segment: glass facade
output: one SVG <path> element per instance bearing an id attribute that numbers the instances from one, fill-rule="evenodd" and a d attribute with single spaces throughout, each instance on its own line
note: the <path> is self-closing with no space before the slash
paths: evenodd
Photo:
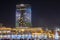
<path id="1" fill-rule="evenodd" d="M 32 26 L 31 21 L 31 6 L 28 4 L 18 4 L 20 5 L 16 5 L 16 27 L 25 26 L 27 27 Z"/>

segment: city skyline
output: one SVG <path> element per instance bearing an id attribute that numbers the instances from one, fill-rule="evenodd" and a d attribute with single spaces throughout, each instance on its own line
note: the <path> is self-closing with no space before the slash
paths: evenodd
<path id="1" fill-rule="evenodd" d="M 38 26 L 39 27 L 40 26 L 44 27 L 45 26 L 60 26 L 60 4 L 59 6 L 60 3 L 55 1 L 54 2 L 44 1 L 31 1 L 33 2 L 29 1 L 25 1 L 22 3 L 31 4 L 32 8 L 32 19 L 33 27 Z M 0 16 L 0 23 L 2 23 L 8 26 L 12 26 L 13 27 L 14 26 L 15 18 L 15 12 L 16 8 L 15 4 L 16 6 L 16 1 L 2 1 L 1 4 L 0 9 L 1 7 Z M 20 1 L 19 1 L 20 4 L 22 2 Z M 17 3 L 18 4 L 18 0 Z M 3 4 L 3 2 L 4 2 L 4 3 Z M 14 3 L 13 4 L 13 2 L 14 2 Z"/>

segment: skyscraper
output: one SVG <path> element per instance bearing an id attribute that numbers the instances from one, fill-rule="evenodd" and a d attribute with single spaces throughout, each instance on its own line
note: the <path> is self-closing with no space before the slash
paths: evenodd
<path id="1" fill-rule="evenodd" d="M 28 4 L 18 4 L 20 5 L 16 5 L 16 27 L 27 27 L 32 26 L 31 21 L 31 6 Z"/>

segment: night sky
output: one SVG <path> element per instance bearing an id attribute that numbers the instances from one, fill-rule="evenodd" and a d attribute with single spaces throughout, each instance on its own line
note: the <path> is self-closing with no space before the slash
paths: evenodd
<path id="1" fill-rule="evenodd" d="M 38 26 L 44 27 L 48 27 L 46 26 L 53 28 L 51 27 L 55 27 L 58 26 L 59 28 L 60 24 L 60 2 L 54 1 L 36 1 L 38 0 L 34 1 L 26 1 L 28 0 L 22 1 L 17 0 L 19 1 L 14 0 L 16 1 L 9 0 L 11 1 L 8 0 L 6 1 L 7 0 L 3 1 L 4 0 L 0 1 L 0 23 L 2 23 L 6 25 L 7 26 L 14 27 L 15 23 L 15 16 L 16 4 L 22 3 L 31 4 L 32 10 L 32 23 L 33 27 L 40 27 Z"/>

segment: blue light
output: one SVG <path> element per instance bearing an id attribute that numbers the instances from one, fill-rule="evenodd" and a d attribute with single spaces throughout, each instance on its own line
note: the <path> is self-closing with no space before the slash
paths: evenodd
<path id="1" fill-rule="evenodd" d="M 28 35 L 28 39 L 32 38 L 32 35 Z"/>
<path id="2" fill-rule="evenodd" d="M 17 39 L 20 39 L 21 37 L 21 35 L 17 35 Z"/>

